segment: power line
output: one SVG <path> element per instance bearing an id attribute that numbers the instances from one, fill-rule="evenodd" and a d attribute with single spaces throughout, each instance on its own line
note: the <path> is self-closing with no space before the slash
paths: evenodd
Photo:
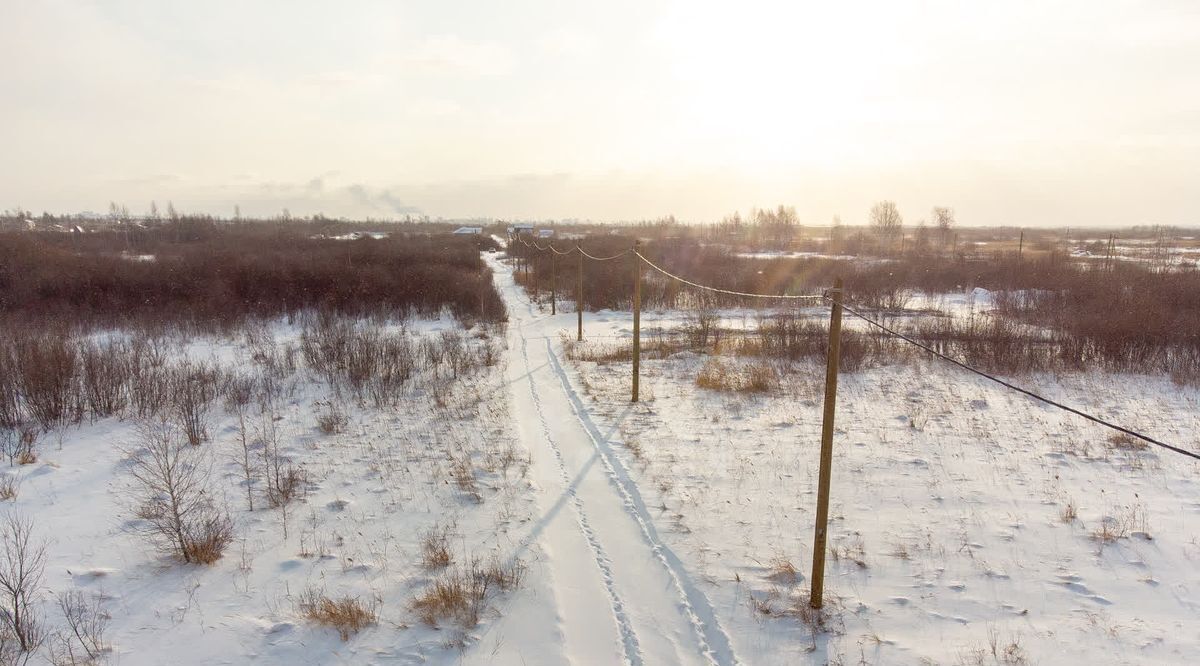
<path id="1" fill-rule="evenodd" d="M 595 257 L 578 248 L 584 256 L 600 261 L 618 258 L 632 252 L 643 262 L 667 277 L 697 289 L 734 296 L 767 299 L 802 300 L 826 300 L 839 304 L 845 310 L 868 324 L 921 349 L 934 356 L 1026 396 L 1084 418 L 1088 420 L 1170 451 L 1200 460 L 1200 454 L 1164 442 L 1056 401 L 1011 383 L 942 353 L 908 336 L 871 319 L 850 306 L 825 294 L 821 295 L 770 295 L 721 289 L 693 282 L 671 273 L 652 262 L 636 251 L 627 250 L 619 254 L 604 258 Z M 552 242 L 549 247 L 553 249 Z"/>
<path id="2" fill-rule="evenodd" d="M 692 282 L 669 272 L 650 261 L 639 253 L 635 252 L 639 259 L 657 271 L 670 278 L 695 288 L 716 293 L 744 297 L 767 299 L 802 300 L 820 300 L 825 297 L 821 295 L 788 295 L 784 294 L 774 295 L 742 292 L 717 288 Z"/>
<path id="3" fill-rule="evenodd" d="M 1195 459 L 1200 460 L 1200 454 L 1166 443 L 1043 396 L 994 376 L 942 353 L 908 336 L 869 318 L 846 304 L 831 297 L 825 296 L 828 300 L 840 304 L 842 308 L 870 325 L 913 345 L 945 361 L 1034 399 L 1074 414 L 1101 425 L 1147 442 L 1154 445 Z"/>
<path id="4" fill-rule="evenodd" d="M 597 257 L 590 254 L 580 248 L 580 252 L 586 257 L 595 261 L 607 261 L 617 259 L 625 256 L 631 253 L 633 250 L 628 249 L 617 254 L 606 257 Z"/>

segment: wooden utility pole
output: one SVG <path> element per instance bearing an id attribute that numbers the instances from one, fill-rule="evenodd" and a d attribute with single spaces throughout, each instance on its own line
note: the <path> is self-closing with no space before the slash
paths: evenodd
<path id="1" fill-rule="evenodd" d="M 577 340 L 582 342 L 583 312 L 583 256 L 581 248 L 578 242 L 576 244 L 576 251 L 578 255 L 578 277 L 576 298 L 577 320 Z"/>
<path id="2" fill-rule="evenodd" d="M 556 254 L 552 245 L 550 248 L 551 272 L 551 281 L 550 285 L 552 305 L 552 315 L 556 315 Z"/>
<path id="3" fill-rule="evenodd" d="M 832 451 L 840 345 L 840 334 L 842 310 L 843 282 L 838 278 L 828 297 L 832 300 L 827 361 L 827 367 L 821 440 L 817 507 L 813 551 L 810 602 L 812 608 L 821 609 L 823 602 L 823 583 L 827 544 L 827 528 L 831 479 Z"/>
<path id="4" fill-rule="evenodd" d="M 1023 252 L 1023 242 L 1024 234 L 1023 229 L 1020 232 L 1018 251 L 1017 258 L 1019 264 L 1021 260 Z"/>
<path id="5" fill-rule="evenodd" d="M 640 317 L 641 295 L 641 261 L 639 256 L 640 240 L 635 240 L 631 256 L 634 271 L 633 318 L 632 381 L 632 402 L 639 402 L 640 347 Z"/>
<path id="6" fill-rule="evenodd" d="M 534 260 L 533 273 L 534 295 L 534 302 L 538 304 L 540 310 L 540 295 L 539 290 L 541 259 L 541 254 L 540 249 L 537 249 L 535 240 L 534 249 L 538 251 L 533 253 Z"/>

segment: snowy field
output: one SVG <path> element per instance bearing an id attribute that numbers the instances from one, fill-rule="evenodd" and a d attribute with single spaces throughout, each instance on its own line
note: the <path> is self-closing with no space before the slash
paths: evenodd
<path id="1" fill-rule="evenodd" d="M 129 461 L 144 446 L 135 422 L 107 419 L 65 430 L 60 443 L 52 432 L 39 443 L 37 462 L 4 470 L 17 483 L 18 495 L 10 508 L 33 518 L 36 538 L 48 539 L 42 610 L 50 629 L 62 624 L 53 596 L 76 590 L 108 616 L 106 661 L 120 664 L 305 663 L 456 663 L 478 634 L 486 634 L 504 594 L 488 595 L 477 628 L 442 620 L 436 628 L 424 622 L 413 602 L 437 580 L 473 563 L 524 566 L 518 542 L 533 510 L 528 475 L 529 455 L 514 438 L 507 394 L 501 390 L 502 365 L 443 383 L 435 395 L 430 377 L 419 378 L 394 409 L 358 405 L 303 369 L 285 377 L 269 406 L 251 403 L 245 426 L 252 466 L 258 467 L 267 438 L 276 441 L 285 466 L 297 468 L 304 481 L 294 501 L 271 508 L 258 471 L 248 496 L 243 472 L 240 421 L 218 405 L 211 408 L 210 441 L 195 448 L 196 464 L 210 470 L 207 490 L 234 519 L 235 540 L 213 565 L 187 565 L 157 552 L 135 533 L 142 525 Z M 310 589 L 335 599 L 350 596 L 377 613 L 377 620 L 347 641 L 306 619 L 301 606 Z M 173 350 L 173 357 L 213 362 L 228 370 L 257 370 L 250 348 L 241 340 L 199 339 Z M 427 339 L 458 325 L 447 320 L 409 323 L 411 337 Z M 448 566 L 429 566 L 423 544 L 430 534 L 442 541 L 451 561 Z M 318 429 L 318 419 L 334 405 L 347 420 L 329 435 Z M 280 324 L 272 330 L 279 350 L 296 342 L 297 330 Z"/>
<path id="2" fill-rule="evenodd" d="M 485 255 L 508 308 L 508 327 L 465 331 L 471 349 L 493 348 L 497 358 L 456 378 L 416 377 L 393 405 L 378 407 L 338 391 L 307 367 L 286 373 L 276 393 L 245 422 L 218 404 L 211 409 L 210 439 L 195 452 L 209 473 L 208 493 L 233 517 L 235 538 L 223 557 L 211 565 L 183 564 L 150 548 L 135 532 L 142 525 L 130 472 L 142 442 L 135 422 L 106 419 L 42 436 L 36 462 L 3 470 L 18 488 L 8 507 L 34 519 L 35 537 L 47 539 L 47 565 L 38 607 L 51 631 L 64 627 L 54 596 L 77 590 L 109 616 L 104 661 L 125 664 L 201 663 L 738 664 L 857 664 L 1196 663 L 1200 658 L 1200 489 L 1196 462 L 1152 450 L 931 360 L 842 374 L 835 445 L 825 613 L 807 611 L 824 367 L 809 362 L 775 366 L 781 385 L 767 394 L 702 390 L 695 380 L 709 359 L 689 352 L 643 361 L 642 402 L 629 403 L 629 363 L 572 361 L 563 345 L 575 333 L 575 312 L 553 315 L 529 302 L 499 255 Z M 1021 378 L 1031 388 L 1186 448 L 1200 448 L 1200 392 L 1158 377 L 1077 374 Z M 244 372 L 261 372 L 265 345 L 277 359 L 300 336 L 298 327 L 271 326 L 270 341 L 196 337 L 170 353 Z M 246 487 L 241 434 L 258 457 L 269 439 L 305 482 L 294 501 L 270 507 L 259 478 Z M 509 571 L 516 579 L 487 589 L 470 616 L 433 616 L 418 602 L 446 583 L 481 570 Z M 355 598 L 375 614 L 374 621 L 346 637 L 312 620 L 303 607 L 312 594 Z M 585 348 L 616 345 L 631 334 L 628 312 L 585 313 Z M 916 305 L 962 313 L 990 308 L 987 292 L 924 299 Z M 390 327 L 416 340 L 435 339 L 459 325 L 449 318 Z M 645 312 L 647 330 L 678 327 L 680 312 Z M 752 312 L 722 311 L 722 326 L 750 328 Z M 317 426 L 332 410 L 346 415 L 333 433 Z M 732 373 L 750 360 L 726 359 Z"/>
<path id="3" fill-rule="evenodd" d="M 684 351 L 665 360 L 643 359 L 642 403 L 629 405 L 629 362 L 570 362 L 570 382 L 598 431 L 607 434 L 615 468 L 626 470 L 662 541 L 707 600 L 737 662 L 760 664 L 833 663 L 849 664 L 1194 663 L 1200 656 L 1200 506 L 1196 462 L 1142 445 L 934 361 L 843 374 L 839 394 L 826 591 L 828 616 L 815 618 L 804 609 L 810 568 L 824 366 L 814 364 L 779 365 L 782 387 L 769 394 L 724 393 L 695 386 L 706 359 Z M 1200 391 L 1175 385 L 1165 378 L 1098 374 L 1022 377 L 1035 390 L 1190 449 L 1200 448 Z M 585 314 L 587 346 L 610 349 L 632 329 L 627 312 Z M 930 298 L 916 305 L 965 314 L 990 307 L 986 293 Z M 574 335 L 574 315 L 541 316 L 536 329 L 549 338 Z M 652 330 L 679 323 L 678 313 L 647 312 L 642 325 Z M 722 324 L 737 329 L 738 317 L 722 311 Z"/>

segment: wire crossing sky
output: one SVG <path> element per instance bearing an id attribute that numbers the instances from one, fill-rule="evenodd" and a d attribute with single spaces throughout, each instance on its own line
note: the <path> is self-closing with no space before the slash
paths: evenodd
<path id="1" fill-rule="evenodd" d="M 506 2 L 206 2 L 0 0 L 0 84 L 5 103 L 0 105 L 0 208 L 103 212 L 112 200 L 139 212 L 170 200 L 183 211 L 270 216 L 287 207 L 293 215 L 548 218 L 627 220 L 674 215 L 684 221 L 709 221 L 752 206 L 795 205 L 804 223 L 863 223 L 874 200 L 895 199 L 908 223 L 927 216 L 932 205 L 952 206 L 963 224 L 1071 225 L 1200 224 L 1200 4 L 1190 0 L 967 3 L 955 1 L 761 2 L 717 3 L 635 0 L 585 3 L 533 0 Z"/>

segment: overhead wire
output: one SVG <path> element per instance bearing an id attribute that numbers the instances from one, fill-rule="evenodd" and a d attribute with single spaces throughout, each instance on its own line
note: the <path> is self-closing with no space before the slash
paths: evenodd
<path id="1" fill-rule="evenodd" d="M 870 325 L 917 347 L 934 356 L 1014 391 L 1036 400 L 1076 415 L 1098 424 L 1141 440 L 1153 445 L 1199 460 L 1200 454 L 1159 440 L 1144 434 L 1111 422 L 1062 403 L 1038 394 L 962 362 L 885 325 L 870 318 L 843 302 L 830 296 L 826 295 L 827 300 L 839 304 L 846 311 Z"/>
<path id="2" fill-rule="evenodd" d="M 828 291 L 819 295 L 762 294 L 723 289 L 697 283 L 678 276 L 662 268 L 635 250 L 629 249 L 608 257 L 596 257 L 576 246 L 583 256 L 599 261 L 616 259 L 633 252 L 642 262 L 667 277 L 694 288 L 715 293 L 749 298 L 795 300 L 825 300 L 839 305 L 846 311 L 869 325 L 912 345 L 938 358 L 1028 397 L 1161 448 L 1195 459 L 1200 460 L 1200 453 L 1181 448 L 1059 402 L 1007 381 L 956 359 L 868 317 L 844 302 L 829 295 Z M 544 251 L 536 242 L 531 246 Z M 528 242 L 521 239 L 528 247 Z M 551 242 L 549 249 L 554 249 Z"/>
<path id="3" fill-rule="evenodd" d="M 822 300 L 824 295 L 800 295 L 778 294 L 774 295 L 735 291 L 708 286 L 693 282 L 669 272 L 647 259 L 641 253 L 635 252 L 641 261 L 666 276 L 694 288 L 715 293 L 744 297 L 767 299 L 798 300 Z"/>

